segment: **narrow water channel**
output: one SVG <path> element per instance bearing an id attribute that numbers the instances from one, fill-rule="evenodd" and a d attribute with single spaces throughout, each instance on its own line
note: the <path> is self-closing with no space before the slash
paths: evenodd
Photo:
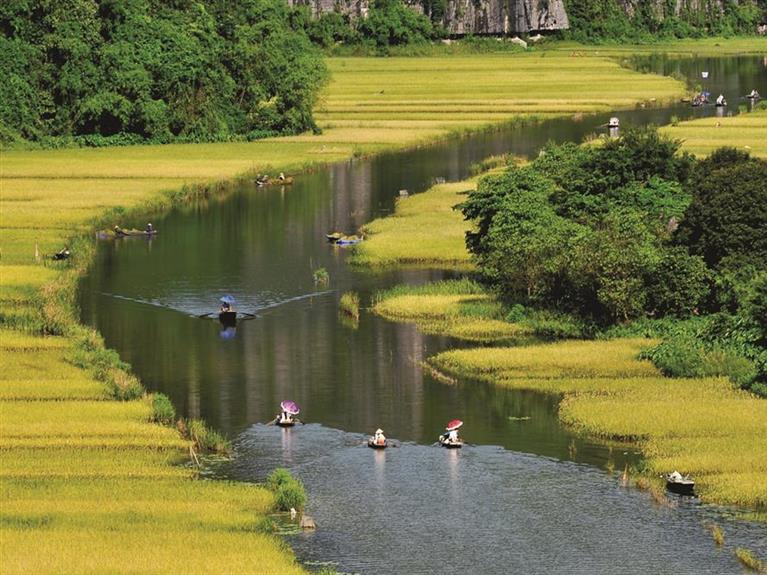
<path id="1" fill-rule="evenodd" d="M 436 178 L 463 180 L 472 164 L 494 153 L 535 154 L 546 141 L 580 141 L 616 114 L 623 124 L 667 124 L 671 119 L 716 113 L 714 108 L 698 109 L 678 105 L 518 125 L 413 150 L 346 162 L 299 177 L 293 187 L 262 189 L 246 184 L 224 199 L 178 208 L 152 222 L 162 233 L 153 240 L 134 239 L 100 243 L 94 266 L 80 288 L 83 321 L 96 327 L 150 388 L 168 394 L 182 414 L 203 418 L 235 439 L 237 458 L 221 473 L 241 480 L 258 481 L 276 465 L 289 466 L 306 484 L 311 498 L 309 510 L 320 526 L 318 532 L 289 539 L 302 560 L 330 560 L 342 571 L 369 573 L 506 573 L 514 571 L 556 573 L 725 573 L 739 570 L 730 550 L 716 551 L 702 524 L 713 517 L 727 523 L 728 545 L 746 545 L 767 554 L 767 528 L 743 521 L 731 523 L 724 512 L 685 501 L 671 509 L 653 507 L 642 493 L 623 489 L 606 470 L 636 458 L 632 449 L 583 440 L 558 424 L 555 398 L 466 382 L 453 387 L 437 382 L 419 368 L 420 360 L 458 343 L 442 337 L 425 336 L 412 326 L 390 323 L 363 312 L 358 326 L 339 320 L 338 301 L 343 291 L 356 290 L 366 305 L 375 290 L 401 282 L 423 282 L 443 277 L 439 271 L 403 271 L 375 274 L 346 265 L 346 252 L 325 243 L 324 234 L 331 229 L 353 230 L 371 219 L 391 212 L 398 189 L 421 192 Z M 647 59 L 641 66 L 657 72 L 682 74 L 696 84 L 703 70 L 709 71 L 707 90 L 724 93 L 732 103 L 753 88 L 767 94 L 767 69 L 762 57 L 691 60 Z M 218 297 L 226 292 L 236 296 L 239 309 L 257 315 L 226 332 L 217 322 L 196 317 L 216 309 Z M 466 421 L 465 436 L 474 445 L 457 454 L 429 446 L 446 421 L 456 416 Z M 310 425 L 285 431 L 258 424 L 273 417 L 281 399 L 295 399 Z M 362 436 L 378 427 L 404 445 L 380 455 L 360 446 Z M 327 289 L 314 286 L 311 273 L 323 266 L 332 278 Z"/>

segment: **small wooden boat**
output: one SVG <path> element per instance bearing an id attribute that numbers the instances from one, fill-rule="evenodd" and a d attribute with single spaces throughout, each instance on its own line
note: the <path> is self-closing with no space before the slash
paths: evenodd
<path id="1" fill-rule="evenodd" d="M 159 231 L 154 229 L 150 230 L 141 230 L 131 229 L 127 230 L 119 228 L 113 231 L 115 237 L 122 237 L 145 236 L 152 236 L 157 234 Z"/>
<path id="2" fill-rule="evenodd" d="M 609 120 L 608 124 L 608 128 L 617 128 L 620 126 L 620 122 L 618 117 L 611 117 Z"/>
<path id="3" fill-rule="evenodd" d="M 288 428 L 292 427 L 296 425 L 296 421 L 295 419 L 291 419 L 286 421 L 281 419 L 278 416 L 275 421 L 275 424 L 281 427 Z"/>
<path id="4" fill-rule="evenodd" d="M 237 315 L 236 311 L 231 310 L 229 311 L 223 311 L 219 312 L 218 316 L 219 320 L 223 325 L 228 326 L 232 326 L 236 325 Z"/>
<path id="5" fill-rule="evenodd" d="M 666 487 L 668 491 L 681 495 L 694 496 L 694 488 L 695 482 L 687 476 L 683 476 L 675 470 L 674 472 L 665 476 L 666 482 Z"/>
<path id="6" fill-rule="evenodd" d="M 345 236 L 335 241 L 334 243 L 339 246 L 345 246 L 354 245 L 362 242 L 363 238 L 359 236 L 354 235 L 350 236 Z"/>
<path id="7" fill-rule="evenodd" d="M 326 238 L 329 242 L 334 243 L 335 243 L 339 240 L 345 237 L 345 234 L 344 234 L 340 232 L 331 232 L 326 234 Z"/>
<path id="8" fill-rule="evenodd" d="M 373 437 L 370 437 L 367 442 L 368 447 L 372 448 L 373 449 L 385 449 L 388 445 L 388 440 L 385 440 L 384 443 L 376 443 Z"/>
<path id="9" fill-rule="evenodd" d="M 451 441 L 443 435 L 440 435 L 438 440 L 440 445 L 446 448 L 453 449 L 458 448 L 462 448 L 464 442 L 461 440 L 455 441 Z"/>
<path id="10" fill-rule="evenodd" d="M 255 181 L 258 186 L 277 185 L 292 185 L 294 181 L 293 177 L 289 176 L 282 178 L 276 178 L 264 177 L 258 176 Z"/>

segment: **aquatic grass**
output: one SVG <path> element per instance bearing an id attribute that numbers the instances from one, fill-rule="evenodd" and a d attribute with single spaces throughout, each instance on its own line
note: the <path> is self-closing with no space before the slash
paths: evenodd
<path id="1" fill-rule="evenodd" d="M 717 546 L 720 547 L 724 544 L 725 538 L 724 532 L 720 525 L 714 524 L 710 524 L 709 528 L 712 538 Z"/>
<path id="2" fill-rule="evenodd" d="M 180 420 L 178 424 L 178 428 L 182 435 L 189 439 L 199 451 L 226 454 L 230 452 L 231 448 L 231 444 L 221 433 L 207 425 L 203 420 L 197 419 Z"/>
<path id="3" fill-rule="evenodd" d="M 278 510 L 285 511 L 293 510 L 302 511 L 306 503 L 306 493 L 302 482 L 296 478 L 285 468 L 277 468 L 270 473 L 266 481 L 266 487 L 274 493 L 275 499 L 275 505 Z"/>
<path id="4" fill-rule="evenodd" d="M 344 314 L 355 320 L 359 320 L 360 310 L 360 300 L 359 296 L 356 292 L 350 291 L 342 294 L 339 303 L 339 309 Z"/>
<path id="5" fill-rule="evenodd" d="M 734 552 L 735 555 L 741 564 L 749 570 L 759 573 L 763 573 L 767 572 L 767 566 L 752 553 L 754 552 L 742 547 L 737 547 Z"/>

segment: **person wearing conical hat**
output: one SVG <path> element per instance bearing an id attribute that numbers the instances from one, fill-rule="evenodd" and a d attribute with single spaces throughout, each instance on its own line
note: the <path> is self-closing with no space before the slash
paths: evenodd
<path id="1" fill-rule="evenodd" d="M 383 433 L 383 430 L 379 428 L 375 432 L 374 439 L 374 443 L 377 445 L 383 445 L 386 443 L 386 439 Z"/>

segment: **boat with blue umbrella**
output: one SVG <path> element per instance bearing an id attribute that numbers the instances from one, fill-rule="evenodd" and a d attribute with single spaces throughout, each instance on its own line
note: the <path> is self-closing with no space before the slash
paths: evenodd
<path id="1" fill-rule="evenodd" d="M 230 295 L 225 295 L 219 298 L 221 305 L 219 312 L 219 321 L 226 327 L 228 327 L 236 325 L 237 313 L 234 309 L 235 298 Z"/>

